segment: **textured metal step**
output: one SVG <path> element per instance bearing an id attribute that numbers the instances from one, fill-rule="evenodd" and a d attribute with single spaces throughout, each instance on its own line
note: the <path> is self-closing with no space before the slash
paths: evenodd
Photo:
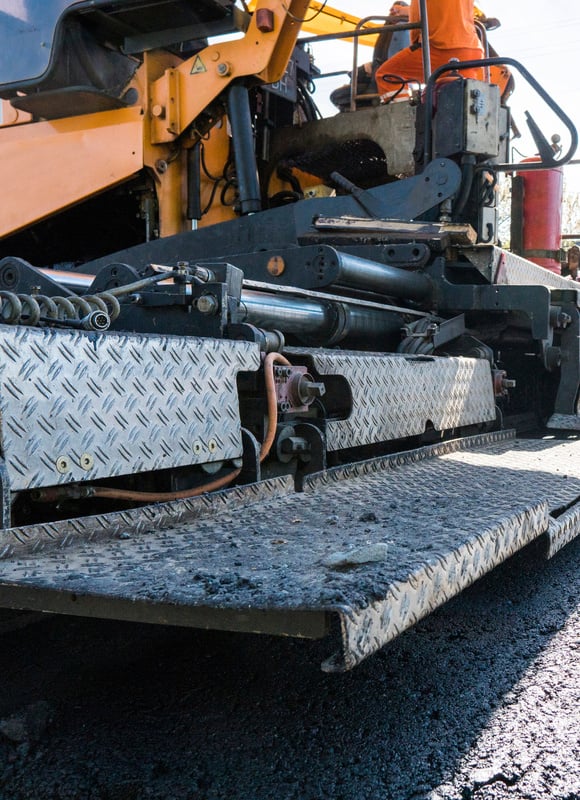
<path id="1" fill-rule="evenodd" d="M 289 479 L 280 479 L 192 500 L 72 521 L 0 531 L 0 606 L 203 627 L 322 637 L 336 618 L 340 619 L 342 650 L 322 665 L 328 670 L 349 669 L 539 535 L 547 536 L 550 555 L 580 531 L 580 442 L 576 439 L 517 439 L 507 432 L 453 441 L 308 477 L 303 494 L 295 494 Z"/>

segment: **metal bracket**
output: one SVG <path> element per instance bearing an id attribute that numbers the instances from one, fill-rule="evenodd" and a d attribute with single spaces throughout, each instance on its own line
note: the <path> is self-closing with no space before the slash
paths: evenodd
<path id="1" fill-rule="evenodd" d="M 554 413 L 548 422 L 548 428 L 562 428 L 580 430 L 580 421 L 578 403 L 578 398 L 580 387 L 580 313 L 576 301 L 572 303 L 560 303 L 561 308 L 571 319 L 570 323 L 562 331 L 560 337 L 560 355 L 561 359 L 560 372 L 560 380 L 554 407 Z"/>
<path id="2" fill-rule="evenodd" d="M 0 510 L 0 521 L 2 529 L 6 529 L 10 527 L 11 523 L 11 504 L 10 481 L 4 458 L 0 458 L 0 501 L 1 505 Z"/>

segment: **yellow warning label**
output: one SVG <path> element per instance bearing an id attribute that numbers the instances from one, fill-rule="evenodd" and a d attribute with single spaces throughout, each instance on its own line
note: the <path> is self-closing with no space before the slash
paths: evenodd
<path id="1" fill-rule="evenodd" d="M 196 74 L 205 73 L 207 70 L 199 54 L 195 59 L 192 66 L 190 74 Z"/>

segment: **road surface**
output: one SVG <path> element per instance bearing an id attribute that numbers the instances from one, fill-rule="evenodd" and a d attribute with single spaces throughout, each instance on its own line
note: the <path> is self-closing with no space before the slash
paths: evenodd
<path id="1" fill-rule="evenodd" d="M 318 666 L 329 653 L 329 642 L 311 642 L 55 617 L 2 634 L 0 657 L 0 800 L 385 800 L 498 800 L 505 798 L 580 800 L 580 544 L 577 540 L 548 563 L 540 558 L 537 545 L 528 548 L 349 674 L 327 675 Z"/>

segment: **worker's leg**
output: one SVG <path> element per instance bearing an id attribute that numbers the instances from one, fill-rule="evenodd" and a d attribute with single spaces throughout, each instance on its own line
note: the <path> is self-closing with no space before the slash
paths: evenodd
<path id="1" fill-rule="evenodd" d="M 415 49 L 407 48 L 399 52 L 382 64 L 377 71 L 376 77 L 379 93 L 391 91 L 400 80 L 424 83 L 423 62 L 422 48 Z M 468 61 L 482 58 L 482 52 L 480 48 L 445 49 L 431 48 L 430 52 L 431 58 L 431 67 L 432 71 L 449 62 L 453 57 L 461 61 Z M 483 69 L 478 69 L 461 70 L 461 76 L 479 79 L 483 79 Z"/>
<path id="2" fill-rule="evenodd" d="M 412 81 L 423 82 L 422 50 L 419 48 L 414 49 L 406 48 L 397 53 L 381 65 L 377 70 L 375 77 L 379 94 L 391 91 L 403 81 Z"/>
<path id="3" fill-rule="evenodd" d="M 481 48 L 465 48 L 445 49 L 431 48 L 431 69 L 433 71 L 446 64 L 452 59 L 456 59 L 460 61 L 471 61 L 483 58 L 483 52 Z M 460 75 L 465 78 L 472 78 L 480 80 L 484 80 L 484 68 L 473 68 L 471 69 L 460 69 Z M 443 77 L 449 77 L 450 73 L 448 73 Z"/>

